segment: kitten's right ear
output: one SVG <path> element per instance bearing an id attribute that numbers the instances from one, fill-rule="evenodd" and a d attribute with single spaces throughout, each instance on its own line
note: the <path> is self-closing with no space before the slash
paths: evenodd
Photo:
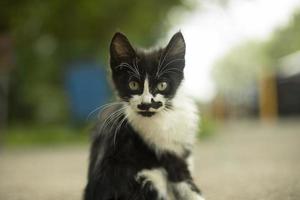
<path id="1" fill-rule="evenodd" d="M 182 34 L 179 30 L 179 32 L 175 33 L 169 42 L 166 48 L 165 53 L 167 57 L 167 59 L 170 58 L 170 59 L 176 57 L 174 58 L 179 58 L 184 59 L 185 55 L 186 47 L 184 39 Z"/>
<path id="2" fill-rule="evenodd" d="M 134 59 L 135 53 L 135 52 L 129 41 L 125 35 L 119 32 L 117 32 L 113 37 L 110 46 L 110 61 L 113 68 L 113 65 L 119 64 L 122 62 L 127 62 L 132 60 L 133 57 Z"/>

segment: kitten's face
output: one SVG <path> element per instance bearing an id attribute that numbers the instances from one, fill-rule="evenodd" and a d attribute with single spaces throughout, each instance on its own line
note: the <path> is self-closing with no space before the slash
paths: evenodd
<path id="1" fill-rule="evenodd" d="M 119 96 L 123 101 L 127 102 L 133 111 L 145 117 L 150 117 L 161 111 L 170 109 L 172 106 L 172 100 L 183 78 L 183 71 L 185 63 L 185 43 L 182 35 L 179 31 L 172 38 L 169 43 L 165 48 L 153 51 L 145 52 L 140 51 L 133 48 L 126 37 L 120 33 L 115 34 L 112 40 L 110 48 L 110 61 L 112 72 L 112 77 Z"/>

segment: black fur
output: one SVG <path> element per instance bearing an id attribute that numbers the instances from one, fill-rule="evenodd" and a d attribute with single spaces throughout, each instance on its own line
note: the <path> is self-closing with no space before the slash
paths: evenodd
<path id="1" fill-rule="evenodd" d="M 168 179 L 174 183 L 184 181 L 191 183 L 193 182 L 186 163 L 183 158 L 181 158 L 169 152 L 163 153 L 159 158 L 155 153 L 139 136 L 128 123 L 124 123 L 120 129 L 122 133 L 117 135 L 116 139 L 113 135 L 105 135 L 106 131 L 114 132 L 114 130 L 109 130 L 114 124 L 110 124 L 105 128 L 103 130 L 101 121 L 94 131 L 94 137 L 91 149 L 89 170 L 88 179 L 88 183 L 86 187 L 84 199 L 87 200 L 132 200 L 136 199 L 141 200 L 156 200 L 157 195 L 156 193 L 149 184 L 142 187 L 135 179 L 136 174 L 143 169 L 150 169 L 160 167 L 165 168 L 168 174 Z M 101 153 L 105 152 L 101 160 L 101 164 L 96 162 L 99 157 L 100 150 L 101 148 Z"/>
<path id="2" fill-rule="evenodd" d="M 163 168 L 167 173 L 167 177 L 168 181 L 175 183 L 186 182 L 194 192 L 201 193 L 194 183 L 185 160 L 191 152 L 188 149 L 183 155 L 179 156 L 173 153 L 167 151 L 163 152 L 158 155 L 151 146 L 147 144 L 133 128 L 126 119 L 121 123 L 124 116 L 119 117 L 117 120 L 108 120 L 107 116 L 119 108 L 116 106 L 103 113 L 100 118 L 99 122 L 94 131 L 92 144 L 90 154 L 90 161 L 88 175 L 88 181 L 84 195 L 84 200 L 159 200 L 159 195 L 150 181 L 143 185 L 136 179 L 137 173 L 145 169 Z M 110 61 L 113 81 L 119 96 L 123 101 L 128 102 L 133 95 L 143 93 L 143 84 L 147 75 L 148 76 L 150 92 L 154 95 L 161 94 L 170 101 L 166 102 L 165 108 L 172 109 L 172 105 L 171 100 L 174 96 L 183 78 L 183 71 L 185 63 L 185 44 L 182 34 L 179 32 L 173 36 L 170 42 L 165 48 L 145 53 L 137 50 L 132 47 L 126 37 L 120 33 L 116 33 L 112 40 L 110 48 Z M 148 112 L 149 108 L 158 108 L 162 106 L 161 102 L 156 102 L 152 99 L 149 104 L 139 104 L 139 109 L 147 111 L 139 113 L 146 117 L 151 117 L 154 113 Z M 167 89 L 163 91 L 159 91 L 156 86 L 160 81 L 164 81 L 168 83 Z M 138 82 L 140 86 L 137 90 L 131 90 L 128 83 L 133 80 Z M 160 73 L 159 68 L 162 61 L 166 67 L 163 69 L 168 69 L 167 73 Z M 127 63 L 131 66 L 135 66 L 140 76 L 138 76 L 135 72 L 123 63 Z M 122 124 L 117 128 L 116 124 Z"/>

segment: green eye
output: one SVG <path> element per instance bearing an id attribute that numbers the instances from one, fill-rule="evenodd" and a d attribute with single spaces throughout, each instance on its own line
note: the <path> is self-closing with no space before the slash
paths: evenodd
<path id="1" fill-rule="evenodd" d="M 167 85 L 168 87 L 167 82 L 161 82 L 157 84 L 157 89 L 160 91 L 164 91 L 167 87 Z"/>
<path id="2" fill-rule="evenodd" d="M 130 83 L 129 81 L 129 88 L 132 90 L 138 90 L 139 88 L 139 83 L 135 81 L 131 81 Z"/>

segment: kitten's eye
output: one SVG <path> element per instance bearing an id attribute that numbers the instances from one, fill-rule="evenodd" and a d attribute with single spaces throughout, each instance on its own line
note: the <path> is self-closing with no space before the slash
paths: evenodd
<path id="1" fill-rule="evenodd" d="M 139 85 L 138 82 L 134 81 L 130 81 L 129 84 L 129 88 L 132 90 L 138 90 L 139 89 Z"/>
<path id="2" fill-rule="evenodd" d="M 167 82 L 160 82 L 159 84 L 158 82 L 157 89 L 160 91 L 164 91 L 167 87 L 167 85 L 168 87 Z"/>

